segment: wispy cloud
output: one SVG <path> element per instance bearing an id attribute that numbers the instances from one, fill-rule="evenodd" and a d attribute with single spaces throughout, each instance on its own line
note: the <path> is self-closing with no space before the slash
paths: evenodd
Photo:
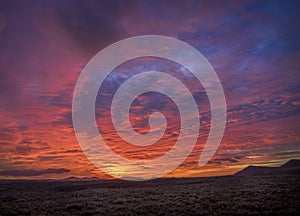
<path id="1" fill-rule="evenodd" d="M 31 169 L 13 170 L 8 170 L 0 171 L 0 176 L 6 176 L 23 177 L 31 177 L 43 175 L 50 174 L 58 174 L 70 172 L 70 171 L 71 170 L 62 168 L 58 169 L 48 168 L 50 169 L 38 170 Z"/>

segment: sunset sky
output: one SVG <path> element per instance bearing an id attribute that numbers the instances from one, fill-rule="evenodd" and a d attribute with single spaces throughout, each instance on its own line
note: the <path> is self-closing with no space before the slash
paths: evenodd
<path id="1" fill-rule="evenodd" d="M 176 141 L 180 130 L 178 110 L 175 103 L 164 95 L 152 92 L 139 96 L 132 105 L 130 117 L 133 127 L 141 134 L 149 131 L 148 116 L 152 111 L 160 111 L 167 117 L 168 123 L 167 131 L 159 142 L 147 147 L 137 147 L 123 141 L 115 131 L 111 121 L 110 106 L 114 93 L 125 80 L 138 73 L 151 70 L 163 71 L 182 80 L 192 93 L 198 105 L 201 126 L 198 140 L 190 156 L 175 170 L 166 177 L 191 177 L 229 175 L 249 165 L 260 165 L 277 166 L 293 158 L 300 158 L 300 5 L 299 1 L 147 1 L 43 1 L 0 1 L 0 179 L 46 179 L 50 178 L 63 179 L 71 176 L 88 177 L 111 178 L 92 164 L 83 153 L 75 136 L 72 121 L 72 99 L 75 86 L 82 69 L 96 53 L 113 43 L 129 37 L 141 35 L 163 35 L 179 39 L 193 46 L 204 55 L 216 71 L 223 86 L 227 104 L 227 125 L 223 139 L 214 157 L 203 168 L 197 165 L 210 128 L 210 108 L 207 96 L 203 88 L 185 68 L 178 64 L 164 59 L 146 57 L 132 60 L 121 65 L 111 72 L 100 89 L 96 102 L 96 111 L 97 125 L 109 147 L 121 156 L 135 160 L 150 160 L 166 153 Z"/>

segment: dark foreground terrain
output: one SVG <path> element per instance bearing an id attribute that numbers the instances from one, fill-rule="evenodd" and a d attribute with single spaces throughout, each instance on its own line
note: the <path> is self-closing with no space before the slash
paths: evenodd
<path id="1" fill-rule="evenodd" d="M 300 215 L 300 177 L 296 176 L 262 176 L 251 177 L 239 176 L 191 179 L 162 179 L 145 182 L 105 181 L 6 181 L 0 181 L 0 215 Z"/>

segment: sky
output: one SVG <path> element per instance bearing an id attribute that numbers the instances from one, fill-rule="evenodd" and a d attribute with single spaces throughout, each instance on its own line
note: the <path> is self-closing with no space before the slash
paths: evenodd
<path id="1" fill-rule="evenodd" d="M 230 175 L 249 165 L 278 166 L 292 158 L 300 158 L 300 62 L 300 5 L 298 1 L 125 1 L 64 1 L 14 1 L 0 1 L 0 179 L 63 179 L 71 176 L 108 178 L 112 177 L 94 166 L 86 157 L 82 151 L 75 135 L 72 122 L 72 99 L 76 82 L 83 68 L 94 55 L 111 44 L 129 37 L 143 35 L 164 35 L 181 40 L 193 46 L 204 55 L 216 71 L 224 89 L 227 106 L 227 123 L 223 139 L 216 153 L 205 166 L 199 166 L 198 162 L 210 128 L 211 118 L 209 102 L 205 91 L 187 69 L 176 63 L 165 59 L 146 57 L 131 60 L 120 65 L 108 75 L 99 90 L 95 106 L 98 129 L 110 148 L 121 156 L 134 160 L 153 160 L 169 151 L 178 137 L 180 129 L 180 118 L 176 104 L 165 95 L 152 92 L 146 93 L 136 98 L 131 107 L 130 118 L 133 127 L 140 135 L 149 132 L 148 116 L 155 111 L 159 111 L 166 116 L 168 123 L 166 131 L 161 140 L 150 146 L 143 147 L 130 145 L 120 138 L 113 127 L 110 114 L 111 101 L 116 90 L 131 76 L 149 70 L 163 71 L 178 78 L 189 88 L 198 106 L 201 124 L 197 142 L 188 158 L 176 169 L 164 177 L 194 177 Z"/>

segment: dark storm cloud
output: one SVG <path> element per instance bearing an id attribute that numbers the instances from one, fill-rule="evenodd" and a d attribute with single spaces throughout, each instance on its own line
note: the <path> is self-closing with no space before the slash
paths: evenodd
<path id="1" fill-rule="evenodd" d="M 73 154 L 82 152 L 81 150 L 77 149 L 67 149 L 69 150 L 55 151 L 47 152 L 47 154 L 51 155 L 66 154 Z"/>
<path id="2" fill-rule="evenodd" d="M 213 159 L 208 162 L 208 164 L 213 164 L 217 165 L 226 164 L 235 163 L 239 162 L 239 158 L 237 157 L 230 157 L 226 158 L 219 158 Z"/>
<path id="3" fill-rule="evenodd" d="M 49 148 L 49 144 L 45 142 L 43 142 L 39 140 L 31 140 L 23 139 L 22 141 L 17 144 L 15 144 L 15 153 L 21 155 L 28 155 L 33 153 L 36 152 L 45 150 Z"/>
<path id="4" fill-rule="evenodd" d="M 58 26 L 53 12 L 54 2 L 48 1 L 6 1 L 0 3 L 0 11 L 1 17 L 5 17 L 5 26 L 1 27 L 0 34 L 0 93 L 1 101 L 0 108 L 5 110 L 6 114 L 12 112 L 14 116 L 26 110 L 33 110 L 38 104 L 34 103 L 40 93 L 49 90 L 53 91 L 55 87 L 61 85 L 58 89 L 65 85 L 65 81 L 64 76 L 70 72 L 70 67 L 74 67 L 74 63 L 67 63 L 68 59 L 76 60 L 70 57 L 70 47 L 66 47 L 66 42 L 61 32 L 57 33 Z M 62 58 L 64 62 L 61 63 Z"/>
<path id="5" fill-rule="evenodd" d="M 68 33 L 69 38 L 75 42 L 83 51 L 91 51 L 92 53 L 100 50 L 111 43 L 121 39 L 125 36 L 126 30 L 119 24 L 123 17 L 133 9 L 134 9 L 138 2 L 132 0 L 126 1 L 111 1 L 107 0 L 101 1 L 94 0 L 86 1 L 76 0 L 74 1 L 55 1 L 55 11 L 62 28 Z"/>
<path id="6" fill-rule="evenodd" d="M 16 170 L 8 170 L 0 171 L 0 176 L 7 176 L 24 177 L 28 177 L 44 175 L 49 174 L 58 174 L 67 173 L 71 171 L 68 169 L 62 168 L 58 169 L 50 168 L 49 169 L 39 170 L 30 169 Z"/>
<path id="7" fill-rule="evenodd" d="M 295 151 L 291 150 L 287 150 L 289 151 L 283 151 L 277 152 L 272 155 L 277 156 L 292 156 L 299 157 L 300 153 L 300 150 L 293 150 Z"/>
<path id="8" fill-rule="evenodd" d="M 54 160 L 64 157 L 62 156 L 38 156 L 38 160 L 43 161 L 56 161 Z"/>

